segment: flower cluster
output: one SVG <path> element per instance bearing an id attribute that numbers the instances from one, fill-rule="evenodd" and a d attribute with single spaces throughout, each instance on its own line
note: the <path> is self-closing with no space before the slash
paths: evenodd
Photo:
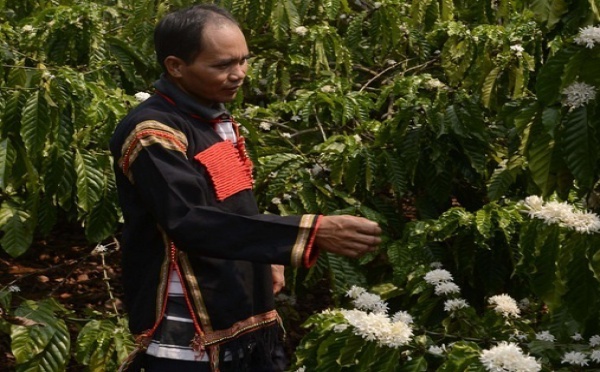
<path id="1" fill-rule="evenodd" d="M 561 363 L 582 366 L 587 366 L 589 361 L 584 353 L 575 351 L 565 353 L 561 362 Z"/>
<path id="2" fill-rule="evenodd" d="M 259 124 L 259 128 L 264 131 L 269 131 L 271 128 L 271 123 L 263 121 Z"/>
<path id="3" fill-rule="evenodd" d="M 375 313 L 386 314 L 388 309 L 387 304 L 382 300 L 380 296 L 375 294 L 369 293 L 363 288 L 356 286 L 352 286 L 350 290 L 347 291 L 346 295 L 351 298 L 354 306 L 358 309 L 366 311 L 371 311 Z"/>
<path id="4" fill-rule="evenodd" d="M 453 278 L 451 273 L 444 269 L 443 270 L 440 262 L 435 262 L 431 264 L 434 269 L 426 273 L 424 279 L 428 284 L 436 286 L 435 287 L 434 291 L 437 296 L 445 295 L 460 294 L 460 287 L 453 282 Z M 444 306 L 444 310 L 451 313 L 451 317 L 455 311 L 456 311 L 469 306 L 465 300 L 460 298 L 452 298 L 445 301 Z"/>
<path id="5" fill-rule="evenodd" d="M 425 276 L 424 278 L 427 283 L 433 285 L 437 285 L 441 283 L 449 282 L 453 281 L 453 277 L 452 277 L 451 273 L 446 270 L 438 268 L 428 272 Z"/>
<path id="6" fill-rule="evenodd" d="M 511 296 L 504 294 L 492 296 L 488 299 L 488 303 L 494 306 L 495 311 L 502 314 L 506 318 L 519 318 L 520 314 L 520 310 L 516 302 Z"/>
<path id="7" fill-rule="evenodd" d="M 444 306 L 444 310 L 451 313 L 461 309 L 469 307 L 468 303 L 463 299 L 457 298 L 459 299 L 449 299 L 445 301 Z"/>
<path id="8" fill-rule="evenodd" d="M 547 224 L 558 224 L 581 233 L 585 233 L 590 234 L 600 232 L 600 219 L 596 214 L 577 210 L 572 206 L 564 202 L 549 201 L 545 204 L 539 196 L 529 196 L 524 201 L 524 205 L 527 209 L 526 211 L 530 217 L 541 219 Z"/>
<path id="9" fill-rule="evenodd" d="M 575 37 L 574 42 L 579 45 L 583 45 L 587 48 L 593 48 L 596 44 L 600 43 L 600 27 L 588 26 L 584 28 L 581 28 L 577 37 Z"/>
<path id="10" fill-rule="evenodd" d="M 521 44 L 516 44 L 511 46 L 510 45 L 510 50 L 515 53 L 516 56 L 520 57 L 524 51 L 524 49 Z"/>
<path id="11" fill-rule="evenodd" d="M 351 298 L 356 309 L 350 310 L 342 310 L 341 313 L 352 328 L 355 334 L 369 341 L 375 341 L 381 346 L 385 346 L 395 348 L 405 345 L 409 342 L 413 334 L 410 325 L 414 321 L 411 315 L 404 311 L 399 311 L 390 318 L 387 314 L 388 305 L 377 295 L 367 292 L 364 288 L 357 286 L 353 286 L 347 291 L 346 295 Z M 334 332 L 342 332 L 347 329 L 347 325 L 343 324 L 339 324 L 334 327 Z"/>
<path id="12" fill-rule="evenodd" d="M 299 26 L 294 29 L 294 33 L 298 34 L 300 36 L 304 36 L 308 33 L 309 29 L 304 26 Z"/>
<path id="13" fill-rule="evenodd" d="M 8 287 L 8 291 L 13 293 L 20 292 L 21 290 L 19 286 L 15 285 L 11 285 Z"/>
<path id="14" fill-rule="evenodd" d="M 591 101 L 595 100 L 596 96 L 596 88 L 592 86 L 582 82 L 574 82 L 563 90 L 562 92 L 566 97 L 563 103 L 571 109 L 571 110 L 585 105 Z"/>
<path id="15" fill-rule="evenodd" d="M 139 102 L 142 102 L 146 100 L 151 96 L 149 93 L 145 92 L 138 92 L 134 94 L 135 99 Z"/>
<path id="16" fill-rule="evenodd" d="M 542 331 L 537 333 L 536 334 L 536 340 L 551 342 L 554 342 L 556 339 L 554 335 L 553 335 L 548 331 Z"/>
<path id="17" fill-rule="evenodd" d="M 397 348 L 406 344 L 411 340 L 413 333 L 409 325 L 401 321 L 393 322 L 383 313 L 369 313 L 359 310 L 342 310 L 341 312 L 348 323 L 354 328 L 355 334 L 360 336 L 364 339 L 370 341 L 375 341 L 381 346 L 386 346 L 392 348 Z"/>
<path id="18" fill-rule="evenodd" d="M 513 343 L 502 342 L 498 345 L 487 350 L 483 350 L 479 359 L 486 369 L 491 372 L 504 372 L 508 371 L 523 372 L 535 372 L 541 370 L 541 363 L 534 358 L 528 355 L 524 355 L 520 347 Z"/>

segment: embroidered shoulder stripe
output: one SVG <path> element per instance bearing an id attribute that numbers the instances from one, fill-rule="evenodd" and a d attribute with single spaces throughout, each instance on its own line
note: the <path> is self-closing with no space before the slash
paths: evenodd
<path id="1" fill-rule="evenodd" d="M 119 165 L 127 177 L 133 182 L 131 175 L 129 173 L 130 166 L 134 162 L 142 148 L 152 145 L 158 144 L 167 149 L 182 152 L 185 157 L 188 143 L 185 135 L 180 131 L 154 120 L 149 120 L 137 124 L 133 131 L 128 136 L 124 142 L 121 151 L 122 156 L 119 160 Z"/>
<path id="2" fill-rule="evenodd" d="M 215 144 L 194 156 L 195 159 L 205 166 L 213 184 L 218 201 L 221 201 L 243 190 L 252 189 L 253 182 L 251 174 L 251 170 L 240 158 L 239 153 L 230 141 L 223 141 Z"/>

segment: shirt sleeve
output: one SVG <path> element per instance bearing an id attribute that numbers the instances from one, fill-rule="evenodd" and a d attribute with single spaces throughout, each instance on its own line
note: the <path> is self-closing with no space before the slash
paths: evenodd
<path id="1" fill-rule="evenodd" d="M 174 128 L 155 121 L 149 121 L 138 124 L 123 143 L 119 167 L 135 188 L 143 205 L 152 215 L 160 227 L 179 249 L 191 254 L 217 258 L 308 267 L 316 262 L 318 251 L 314 246 L 315 235 L 320 221 L 319 215 L 283 216 L 259 214 L 249 216 L 224 211 L 217 207 L 210 182 L 187 157 L 187 139 L 183 133 Z M 252 194 L 247 192 L 246 201 L 254 203 Z M 244 197 L 237 197 L 244 203 Z"/>

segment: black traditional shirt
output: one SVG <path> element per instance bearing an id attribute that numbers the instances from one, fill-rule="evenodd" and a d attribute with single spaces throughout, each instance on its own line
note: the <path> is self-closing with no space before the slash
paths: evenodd
<path id="1" fill-rule="evenodd" d="M 124 219 L 122 238 L 124 301 L 129 314 L 130 329 L 145 345 L 159 326 L 166 307 L 166 292 L 170 271 L 175 270 L 180 273 L 187 305 L 194 317 L 197 334 L 190 344 L 201 353 L 208 350 L 215 371 L 218 367 L 219 345 L 232 350 L 231 342 L 262 342 L 257 335 L 263 329 L 276 324 L 278 317 L 274 309 L 271 264 L 310 266 L 317 257 L 311 245 L 320 218 L 314 215 L 284 216 L 260 214 L 252 192 L 251 164 L 245 155 L 243 138 L 238 138 L 237 146 L 219 136 L 212 126 L 223 117 L 231 119 L 223 105 L 202 106 L 163 77 L 156 84 L 157 92 L 133 110 L 117 127 L 110 144 L 114 160 L 118 192 Z"/>

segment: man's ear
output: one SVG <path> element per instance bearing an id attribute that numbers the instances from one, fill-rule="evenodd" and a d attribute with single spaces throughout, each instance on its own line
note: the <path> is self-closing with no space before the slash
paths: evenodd
<path id="1" fill-rule="evenodd" d="M 166 69 L 169 75 L 175 78 L 181 78 L 182 76 L 182 69 L 185 65 L 185 62 L 181 59 L 177 57 L 173 56 L 169 56 L 165 58 L 164 63 Z"/>

